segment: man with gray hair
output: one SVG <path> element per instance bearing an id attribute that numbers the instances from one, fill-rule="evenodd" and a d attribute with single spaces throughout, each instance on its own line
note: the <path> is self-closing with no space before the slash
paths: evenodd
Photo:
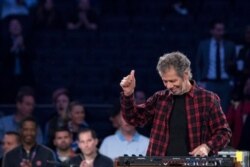
<path id="1" fill-rule="evenodd" d="M 123 90 L 121 94 L 121 108 L 122 114 L 126 121 L 132 125 L 137 126 L 142 126 L 152 121 L 152 126 L 150 138 L 150 143 L 147 152 L 147 156 L 185 156 L 189 155 L 196 156 L 206 156 L 209 154 L 215 154 L 229 143 L 231 136 L 231 131 L 221 107 L 219 97 L 214 93 L 199 87 L 196 84 L 192 79 L 192 75 L 190 66 L 191 64 L 189 59 L 181 52 L 171 52 L 160 57 L 157 65 L 157 69 L 160 76 L 166 89 L 156 92 L 155 94 L 148 98 L 146 102 L 140 105 L 136 105 L 134 101 L 134 92 L 136 84 L 134 69 L 130 74 L 123 78 L 120 84 Z"/>

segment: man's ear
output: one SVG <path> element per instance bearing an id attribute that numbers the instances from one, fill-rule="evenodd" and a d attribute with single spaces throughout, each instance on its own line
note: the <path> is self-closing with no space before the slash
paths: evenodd
<path id="1" fill-rule="evenodd" d="M 185 71 L 184 72 L 183 79 L 185 80 L 189 80 L 189 71 L 187 70 Z"/>

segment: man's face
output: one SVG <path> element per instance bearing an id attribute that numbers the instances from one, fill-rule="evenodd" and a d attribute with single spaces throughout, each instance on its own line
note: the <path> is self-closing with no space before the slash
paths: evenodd
<path id="1" fill-rule="evenodd" d="M 22 141 L 27 144 L 34 144 L 36 139 L 37 129 L 36 124 L 34 122 L 30 121 L 26 121 L 21 128 L 20 133 Z"/>
<path id="2" fill-rule="evenodd" d="M 91 132 L 84 132 L 86 133 L 81 133 L 79 136 L 78 146 L 81 150 L 84 155 L 91 155 L 95 153 L 97 149 L 96 148 L 96 147 L 98 143 L 98 139 L 94 139 L 91 134 Z"/>
<path id="3" fill-rule="evenodd" d="M 16 19 L 14 19 L 10 21 L 9 26 L 9 32 L 13 35 L 20 35 L 22 32 L 22 28 L 21 23 Z"/>
<path id="4" fill-rule="evenodd" d="M 65 113 L 69 104 L 69 100 L 68 96 L 67 96 L 63 94 L 62 94 L 56 99 L 56 103 L 55 103 L 57 111 L 59 115 L 65 114 L 64 111 Z"/>
<path id="5" fill-rule="evenodd" d="M 70 149 L 70 146 L 72 142 L 72 138 L 71 134 L 67 131 L 58 131 L 60 132 L 56 132 L 54 142 L 54 144 L 58 150 L 66 151 L 66 150 Z"/>
<path id="6" fill-rule="evenodd" d="M 17 102 L 17 109 L 20 114 L 26 117 L 32 115 L 33 109 L 34 111 L 35 101 L 33 96 L 24 96 L 21 102 Z"/>
<path id="7" fill-rule="evenodd" d="M 189 81 L 188 77 L 188 73 L 184 73 L 183 79 L 179 76 L 174 68 L 170 68 L 165 71 L 166 72 L 161 74 L 161 78 L 165 87 L 174 95 L 181 95 L 186 92 L 185 91 L 187 86 L 188 81 Z"/>
<path id="8" fill-rule="evenodd" d="M 210 31 L 212 36 L 217 40 L 221 40 L 223 37 L 225 32 L 224 29 L 224 24 L 222 23 L 219 23 L 215 24 L 213 28 L 210 30 L 212 31 Z"/>
<path id="9" fill-rule="evenodd" d="M 83 122 L 85 118 L 85 113 L 84 109 L 81 105 L 77 105 L 73 107 L 71 112 L 70 113 L 71 120 L 74 124 L 78 124 L 78 125 L 82 123 L 83 123 Z"/>
<path id="10" fill-rule="evenodd" d="M 16 135 L 9 134 L 5 134 L 3 138 L 2 148 L 5 155 L 8 151 L 9 151 L 18 146 L 19 144 L 19 143 L 18 139 Z"/>

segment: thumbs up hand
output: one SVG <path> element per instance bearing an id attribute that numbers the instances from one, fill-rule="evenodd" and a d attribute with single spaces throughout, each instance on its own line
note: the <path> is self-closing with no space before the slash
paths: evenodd
<path id="1" fill-rule="evenodd" d="M 125 77 L 121 80 L 120 85 L 122 88 L 125 96 L 129 96 L 133 94 L 134 92 L 134 91 L 136 84 L 135 75 L 135 71 L 133 70 L 131 70 L 130 74 Z"/>

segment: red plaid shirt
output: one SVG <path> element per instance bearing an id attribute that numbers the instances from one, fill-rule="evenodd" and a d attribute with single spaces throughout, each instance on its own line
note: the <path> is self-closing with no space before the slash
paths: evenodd
<path id="1" fill-rule="evenodd" d="M 191 151 L 198 146 L 205 143 L 211 148 L 212 153 L 215 153 L 225 147 L 229 143 L 231 136 L 231 131 L 225 117 L 220 105 L 220 101 L 219 97 L 215 94 L 199 87 L 192 81 L 191 83 L 193 84 L 192 88 L 187 94 L 185 100 L 185 106 L 187 117 L 187 122 L 189 145 L 189 151 Z M 169 141 L 169 124 L 170 114 L 172 110 L 173 106 L 173 97 L 168 90 L 165 90 L 157 92 L 147 100 L 145 104 L 139 105 L 135 105 L 133 96 L 126 97 L 122 92 L 121 97 L 121 108 L 123 116 L 128 123 L 135 126 L 142 126 L 149 122 L 149 121 L 153 121 L 153 125 L 151 131 L 150 139 L 150 143 L 147 152 L 147 156 L 165 156 L 168 147 Z"/>

